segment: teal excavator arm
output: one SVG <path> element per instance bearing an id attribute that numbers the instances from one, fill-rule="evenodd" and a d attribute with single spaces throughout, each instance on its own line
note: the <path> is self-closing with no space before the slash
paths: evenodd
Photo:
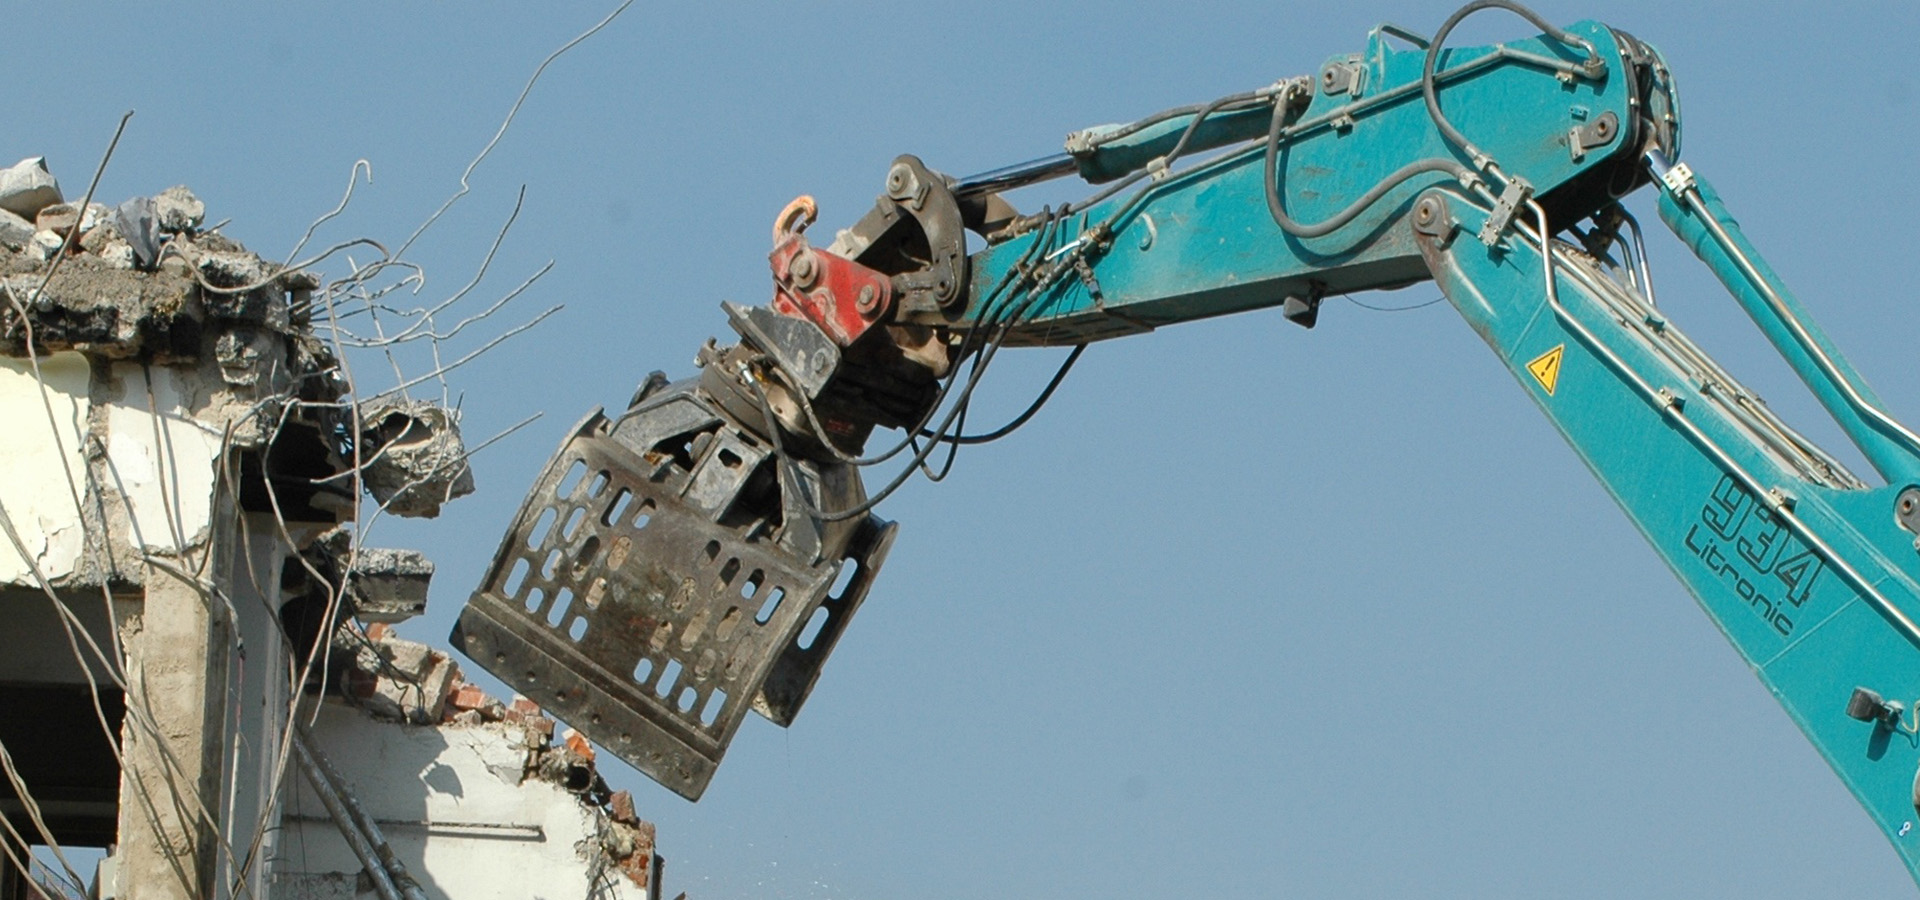
<path id="1" fill-rule="evenodd" d="M 895 161 L 875 209 L 821 248 L 806 239 L 813 202 L 799 199 L 775 221 L 771 305 L 725 308 L 740 342 L 703 349 L 699 376 L 675 383 L 655 372 L 616 419 L 595 410 L 572 431 L 528 498 L 454 632 L 457 647 L 612 752 L 689 798 L 698 798 L 748 709 L 788 724 L 878 573 L 897 529 L 871 510 L 939 452 L 1006 433 L 964 434 L 968 398 L 1004 346 L 1075 345 L 1142 332 L 1195 319 L 1272 306 L 1310 328 L 1323 296 L 1431 280 L 1499 356 L 1920 875 L 1920 714 L 1900 701 L 1920 693 L 1920 438 L 1893 419 L 1758 255 L 1708 184 L 1681 162 L 1675 87 L 1659 53 L 1631 36 L 1591 21 L 1560 30 L 1506 0 L 1478 0 L 1450 17 L 1431 40 L 1391 26 L 1376 30 L 1363 53 L 1331 59 L 1319 72 L 1132 123 L 1075 132 L 1064 154 L 962 180 L 944 177 L 910 156 Z M 1648 184 L 1658 189 L 1661 218 L 1722 280 L 1878 472 L 1872 485 L 1783 423 L 1673 326 L 1655 304 L 1638 225 L 1617 201 Z M 1460 19 L 1492 6 L 1521 14 L 1540 36 L 1491 47 L 1445 47 Z M 1068 174 L 1102 186 L 1089 200 L 1022 215 L 1005 198 L 1018 187 Z M 870 496 L 860 472 L 875 466 L 890 475 Z M 871 451 L 877 428 L 902 432 Z"/>

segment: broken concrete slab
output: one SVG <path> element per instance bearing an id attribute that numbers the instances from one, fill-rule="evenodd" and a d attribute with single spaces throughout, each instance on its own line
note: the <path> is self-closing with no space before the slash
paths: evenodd
<path id="1" fill-rule="evenodd" d="M 48 169 L 44 157 L 31 157 L 0 171 L 0 208 L 26 219 L 34 218 L 41 209 L 64 200 L 57 182 Z"/>
<path id="2" fill-rule="evenodd" d="M 260 323 L 276 330 L 286 330 L 290 324 L 285 292 L 278 279 L 280 267 L 234 245 L 232 250 L 204 244 L 190 251 L 189 259 L 203 286 L 202 299 L 211 314 L 223 318 Z"/>
<path id="3" fill-rule="evenodd" d="M 388 633 L 388 626 L 423 614 L 435 566 L 422 552 L 404 549 L 353 547 L 353 533 L 346 528 L 335 528 L 314 539 L 302 552 L 302 557 L 323 582 L 308 587 L 318 591 L 317 603 L 330 606 L 342 579 L 339 573 L 348 572 L 343 604 L 354 618 L 370 626 L 368 636 L 379 639 Z"/>
<path id="4" fill-rule="evenodd" d="M 414 550 L 382 548 L 362 548 L 354 557 L 349 583 L 352 608 L 355 616 L 364 622 L 392 624 L 417 616 L 425 611 L 430 581 L 434 573 L 434 566 L 424 553 Z"/>
<path id="5" fill-rule="evenodd" d="M 109 359 L 141 358 L 160 363 L 197 362 L 207 355 L 202 336 L 238 329 L 255 329 L 216 346 L 228 384 L 244 388 L 270 388 L 255 376 L 265 375 L 277 385 L 298 377 L 305 389 L 301 399 L 325 402 L 339 398 L 345 382 L 324 375 L 334 368 L 331 353 L 294 314 L 293 307 L 314 289 L 319 279 L 260 259 L 235 242 L 216 234 L 175 237 L 159 264 L 139 265 L 140 255 L 126 237 L 140 228 L 123 228 L 124 217 L 96 204 L 83 211 L 75 204 L 57 204 L 43 211 L 42 222 L 70 233 L 83 228 L 75 242 L 46 227 L 34 232 L 21 252 L 0 251 L 0 282 L 18 298 L 38 295 L 27 321 L 39 350 L 79 349 Z M 26 356 L 25 333 L 13 310 L 0 302 L 0 355 Z M 49 282 L 46 261 L 65 247 L 70 254 Z M 287 362 L 296 360 L 303 368 L 290 371 Z"/>
<path id="6" fill-rule="evenodd" d="M 363 463 L 362 477 L 367 490 L 388 512 L 405 517 L 430 517 L 438 515 L 442 503 L 472 493 L 475 487 L 466 452 L 453 412 L 430 402 L 390 397 L 360 406 L 363 446 L 372 453 Z"/>

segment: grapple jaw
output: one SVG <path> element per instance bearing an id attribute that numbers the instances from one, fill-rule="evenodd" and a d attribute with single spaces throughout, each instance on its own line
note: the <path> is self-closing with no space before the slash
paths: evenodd
<path id="1" fill-rule="evenodd" d="M 697 379 L 667 385 L 651 380 L 617 422 L 596 410 L 578 425 L 545 467 L 453 631 L 453 644 L 478 664 L 599 745 L 690 800 L 700 797 L 749 707 L 783 726 L 792 722 L 843 629 L 860 604 L 890 548 L 897 525 L 870 515 L 824 523 L 808 511 L 850 509 L 865 500 L 858 474 L 850 465 L 777 455 L 768 441 L 703 391 Z"/>

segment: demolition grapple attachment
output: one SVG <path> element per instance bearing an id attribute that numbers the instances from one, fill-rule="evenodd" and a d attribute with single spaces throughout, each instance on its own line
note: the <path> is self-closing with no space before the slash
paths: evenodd
<path id="1" fill-rule="evenodd" d="M 897 526 L 868 515 L 842 522 L 818 522 L 805 511 L 854 507 L 864 497 L 857 475 L 843 466 L 776 457 L 768 443 L 706 398 L 693 380 L 667 386 L 657 378 L 617 422 L 595 411 L 576 427 L 537 481 L 455 629 L 453 643 L 469 657 L 599 745 L 690 800 L 700 797 L 749 706 L 779 724 L 789 724 L 804 702 L 828 653 L 865 595 L 891 544 Z"/>
<path id="2" fill-rule="evenodd" d="M 454 644 L 477 663 L 601 746 L 690 800 L 701 795 L 749 706 L 782 726 L 792 721 L 883 562 L 897 527 L 870 514 L 856 459 L 875 426 L 918 432 L 934 404 L 938 379 L 948 371 L 947 345 L 935 327 L 897 325 L 902 312 L 959 314 L 966 272 L 961 209 L 944 179 L 910 156 L 896 159 L 875 209 L 825 248 L 812 247 L 803 233 L 815 216 L 811 199 L 799 198 L 776 218 L 771 264 L 774 297 L 767 307 L 723 304 L 739 343 L 702 348 L 700 377 L 670 384 L 656 372 L 615 421 L 595 410 L 564 441 L 525 501 L 453 633 Z"/>

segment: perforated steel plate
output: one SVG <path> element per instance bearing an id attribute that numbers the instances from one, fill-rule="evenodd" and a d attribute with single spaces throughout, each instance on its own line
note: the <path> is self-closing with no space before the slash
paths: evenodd
<path id="1" fill-rule="evenodd" d="M 526 499 L 482 584 L 460 617 L 452 639 L 471 659 L 604 748 L 689 799 L 698 799 L 750 705 L 780 724 L 790 723 L 819 675 L 820 666 L 862 600 L 890 545 L 897 526 L 869 517 L 856 528 L 845 552 L 818 561 L 798 559 L 777 541 L 765 519 L 715 514 L 692 503 L 708 466 L 737 468 L 755 457 L 740 435 L 715 432 L 692 454 L 638 453 L 609 433 L 607 419 L 595 412 L 561 448 Z"/>

